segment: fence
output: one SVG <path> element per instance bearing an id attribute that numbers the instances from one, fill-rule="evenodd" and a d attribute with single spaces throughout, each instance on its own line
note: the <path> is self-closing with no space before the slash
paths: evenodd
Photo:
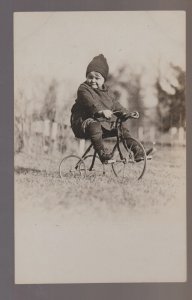
<path id="1" fill-rule="evenodd" d="M 49 120 L 39 121 L 33 121 L 29 119 L 24 120 L 15 121 L 15 152 L 21 151 L 21 149 L 28 153 L 44 154 L 50 154 L 59 155 L 65 153 L 65 152 L 82 154 L 84 150 L 85 146 L 85 140 L 79 140 L 75 138 L 69 125 L 65 124 L 60 124 Z M 167 134 L 163 134 L 157 130 L 154 126 L 146 127 L 140 126 L 134 130 L 133 136 L 137 137 L 140 141 L 145 142 L 153 143 L 154 142 L 158 143 L 162 145 L 166 144 L 172 146 L 177 145 L 182 146 L 186 146 L 186 133 L 184 127 L 177 128 L 172 126 Z"/>

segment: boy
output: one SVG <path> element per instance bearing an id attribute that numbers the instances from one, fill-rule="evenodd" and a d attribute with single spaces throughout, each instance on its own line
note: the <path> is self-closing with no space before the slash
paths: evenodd
<path id="1" fill-rule="evenodd" d="M 103 135 L 113 135 L 114 125 L 116 118 L 113 113 L 115 111 L 121 111 L 122 116 L 127 114 L 126 110 L 115 98 L 113 94 L 105 84 L 109 71 L 109 67 L 106 58 L 101 54 L 92 59 L 87 68 L 86 73 L 86 81 L 79 86 L 77 93 L 77 99 L 71 110 L 72 113 L 71 118 L 71 126 L 74 133 L 77 138 L 90 139 L 96 152 L 97 152 L 102 163 L 105 163 L 112 158 L 112 153 L 108 153 L 103 144 Z M 123 131 L 123 135 L 128 145 L 133 142 L 129 133 L 126 122 L 122 123 Z M 137 161 L 141 160 L 142 155 L 136 145 L 134 146 L 133 151 L 136 155 L 135 159 Z M 99 121 L 96 117 L 103 117 L 104 121 Z"/>

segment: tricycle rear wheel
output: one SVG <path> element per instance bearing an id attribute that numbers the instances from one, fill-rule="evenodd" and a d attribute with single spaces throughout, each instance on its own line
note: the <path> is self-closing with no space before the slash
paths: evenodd
<path id="1" fill-rule="evenodd" d="M 64 157 L 61 161 L 59 165 L 59 174 L 62 179 L 75 178 L 86 176 L 86 167 L 84 161 L 81 157 L 74 155 L 71 155 Z"/>

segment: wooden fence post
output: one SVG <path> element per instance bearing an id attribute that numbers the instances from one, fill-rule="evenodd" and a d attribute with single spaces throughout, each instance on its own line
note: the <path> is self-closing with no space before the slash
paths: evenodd
<path id="1" fill-rule="evenodd" d="M 155 140 L 156 130 L 154 126 L 152 128 L 151 126 L 149 130 L 150 142 L 155 142 Z"/>
<path id="2" fill-rule="evenodd" d="M 55 122 L 52 123 L 51 138 L 52 148 L 53 152 L 56 152 L 57 148 L 57 138 L 58 128 L 58 124 Z"/>
<path id="3" fill-rule="evenodd" d="M 141 125 L 138 129 L 138 137 L 139 141 L 143 141 L 144 139 L 144 129 Z"/>
<path id="4" fill-rule="evenodd" d="M 51 123 L 49 119 L 45 119 L 47 120 L 44 120 L 44 129 L 43 133 L 44 139 L 44 144 L 43 148 L 45 153 L 48 153 L 49 152 L 49 148 L 50 136 Z"/>
<path id="5" fill-rule="evenodd" d="M 171 140 L 171 146 L 175 145 L 177 141 L 178 130 L 177 127 L 172 127 L 170 128 Z"/>
<path id="6" fill-rule="evenodd" d="M 79 146 L 78 155 L 81 156 L 84 154 L 85 148 L 85 140 L 84 139 L 80 139 L 79 144 Z"/>
<path id="7" fill-rule="evenodd" d="M 185 145 L 185 132 L 183 127 L 180 127 L 178 131 L 178 136 L 179 144 L 181 145 Z"/>

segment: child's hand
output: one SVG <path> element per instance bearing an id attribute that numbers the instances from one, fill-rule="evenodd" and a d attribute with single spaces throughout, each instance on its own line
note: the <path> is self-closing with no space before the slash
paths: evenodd
<path id="1" fill-rule="evenodd" d="M 113 113 L 111 110 L 103 110 L 102 112 L 104 116 L 106 119 L 110 119 L 112 117 Z"/>

